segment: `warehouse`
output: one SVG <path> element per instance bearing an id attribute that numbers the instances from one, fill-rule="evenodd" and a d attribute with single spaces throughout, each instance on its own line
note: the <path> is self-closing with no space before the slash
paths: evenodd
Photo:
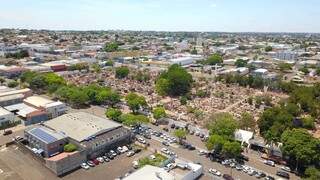
<path id="1" fill-rule="evenodd" d="M 83 147 L 87 152 L 88 158 L 96 157 L 102 154 L 107 150 L 117 146 L 129 143 L 131 140 L 131 131 L 120 124 L 110 120 L 93 115 L 88 113 L 82 112 L 75 113 L 71 113 L 60 116 L 44 123 L 44 125 L 58 132 L 62 132 L 64 134 L 69 137 L 69 141 L 79 146 Z"/>

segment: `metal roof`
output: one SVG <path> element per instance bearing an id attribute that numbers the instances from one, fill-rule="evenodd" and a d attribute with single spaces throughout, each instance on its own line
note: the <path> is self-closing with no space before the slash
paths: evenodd
<path id="1" fill-rule="evenodd" d="M 122 125 L 113 121 L 103 118 L 84 112 L 77 112 L 75 113 L 71 113 L 60 116 L 44 123 L 47 126 L 59 132 L 61 132 L 67 136 L 79 142 L 89 139 L 98 135 L 112 130 L 122 126 Z"/>
<path id="2" fill-rule="evenodd" d="M 58 133 L 47 128 L 42 126 L 38 126 L 40 127 L 36 127 L 32 128 L 29 130 L 27 132 L 37 138 L 37 139 L 42 141 L 48 144 L 58 141 L 58 140 L 66 138 L 67 137 L 62 134 Z"/>

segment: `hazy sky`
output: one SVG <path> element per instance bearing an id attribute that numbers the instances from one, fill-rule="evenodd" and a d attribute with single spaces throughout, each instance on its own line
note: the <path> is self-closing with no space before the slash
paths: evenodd
<path id="1" fill-rule="evenodd" d="M 0 28 L 14 28 L 71 30 L 109 30 L 113 29 L 136 30 L 156 30 L 179 31 L 209 31 L 250 32 L 256 31 L 263 32 L 320 32 L 320 0 L 0 0 Z"/>

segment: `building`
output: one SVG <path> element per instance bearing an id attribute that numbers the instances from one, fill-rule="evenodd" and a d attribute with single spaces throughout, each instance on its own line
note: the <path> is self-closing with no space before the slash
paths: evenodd
<path id="1" fill-rule="evenodd" d="M 20 76 L 22 73 L 26 71 L 26 69 L 22 67 L 16 66 L 5 66 L 1 65 L 0 68 L 0 75 L 4 76 L 8 78 L 12 78 Z"/>
<path id="2" fill-rule="evenodd" d="M 293 61 L 297 60 L 299 54 L 297 53 L 299 52 L 291 51 L 279 51 L 277 52 L 271 52 L 268 54 L 272 56 L 271 57 L 276 59 L 289 61 Z"/>
<path id="3" fill-rule="evenodd" d="M 44 111 L 39 110 L 33 107 L 27 105 L 23 103 L 19 103 L 17 104 L 12 105 L 8 106 L 5 106 L 4 108 L 9 111 L 20 117 L 22 119 L 22 123 L 25 127 L 26 126 L 43 122 L 48 120 L 48 114 Z"/>
<path id="4" fill-rule="evenodd" d="M 1 92 L 0 93 L 0 97 L 8 96 L 12 95 L 21 94 L 25 97 L 23 98 L 28 97 L 32 95 L 32 91 L 29 88 L 21 89 L 18 90 L 9 88 L 5 89 L 2 88 Z"/>
<path id="5" fill-rule="evenodd" d="M 20 103 L 23 101 L 24 97 L 22 94 L 14 94 L 12 95 L 4 96 L 0 97 L 0 106 L 8 106 Z"/>
<path id="6" fill-rule="evenodd" d="M 167 171 L 163 168 L 147 165 L 136 171 L 123 179 L 124 180 L 135 180 L 139 179 L 166 180 L 194 180 L 199 178 L 203 173 L 203 169 L 202 165 L 191 163 L 180 163 L 182 164 L 173 169 L 169 171 Z"/>
<path id="7" fill-rule="evenodd" d="M 50 119 L 51 119 L 59 116 L 65 113 L 65 112 L 67 108 L 65 104 L 59 101 L 56 102 L 46 98 L 39 96 L 31 96 L 27 98 L 23 100 L 23 102 L 28 105 L 32 106 L 40 110 L 47 112 L 49 120 Z"/>
<path id="8" fill-rule="evenodd" d="M 59 133 L 55 131 L 40 125 L 38 126 L 32 127 L 25 130 L 24 133 L 25 139 L 29 142 L 28 146 L 33 149 L 33 151 L 37 154 L 41 155 L 44 157 L 50 157 L 56 155 L 64 151 L 64 145 L 68 143 L 67 138 L 63 133 Z"/>
<path id="9" fill-rule="evenodd" d="M 2 126 L 6 124 L 12 123 L 14 120 L 15 119 L 14 114 L 8 111 L 3 108 L 0 107 L 0 126 Z"/>
<path id="10" fill-rule="evenodd" d="M 170 64 L 177 64 L 181 66 L 189 65 L 194 63 L 195 61 L 195 59 L 191 57 L 177 57 L 179 58 L 171 59 L 169 60 Z"/>
<path id="11" fill-rule="evenodd" d="M 88 113 L 82 112 L 75 113 L 71 113 L 60 116 L 44 123 L 44 125 L 58 132 L 62 132 L 63 134 L 69 137 L 69 141 L 86 150 L 88 158 L 93 158 L 101 155 L 108 150 L 118 146 L 126 144 L 131 141 L 131 131 L 120 124 L 110 120 L 93 115 Z"/>
<path id="12" fill-rule="evenodd" d="M 256 69 L 255 71 L 254 69 L 253 75 L 261 77 L 265 77 L 268 73 L 268 70 L 266 69 Z"/>

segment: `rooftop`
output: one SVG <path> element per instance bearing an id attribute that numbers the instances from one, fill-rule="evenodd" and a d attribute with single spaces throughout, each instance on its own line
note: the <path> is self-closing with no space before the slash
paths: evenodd
<path id="1" fill-rule="evenodd" d="M 7 115 L 11 114 L 11 112 L 10 112 L 5 109 L 1 107 L 0 108 L 0 116 Z"/>
<path id="2" fill-rule="evenodd" d="M 36 126 L 26 130 L 28 133 L 36 137 L 40 140 L 48 144 L 56 141 L 59 140 L 66 138 L 66 136 L 61 133 L 56 132 L 47 128 L 43 126 Z"/>
<path id="3" fill-rule="evenodd" d="M 165 171 L 164 169 L 157 167 L 149 165 L 147 165 L 136 171 L 127 177 L 124 178 L 124 180 L 135 180 L 140 179 L 157 180 L 174 180 L 175 178 L 173 175 Z"/>
<path id="4" fill-rule="evenodd" d="M 85 140 L 98 135 L 122 126 L 121 124 L 114 122 L 110 120 L 93 115 L 88 113 L 82 112 L 79 112 L 75 113 L 71 113 L 63 115 L 51 120 L 44 123 L 47 126 L 59 132 L 61 132 L 73 139 L 79 142 L 81 142 Z"/>
<path id="5" fill-rule="evenodd" d="M 44 98 L 40 96 L 31 96 L 29 97 L 25 99 L 24 98 L 24 102 L 32 105 L 36 107 L 45 107 L 47 104 L 55 102 L 49 99 L 45 98 Z"/>

